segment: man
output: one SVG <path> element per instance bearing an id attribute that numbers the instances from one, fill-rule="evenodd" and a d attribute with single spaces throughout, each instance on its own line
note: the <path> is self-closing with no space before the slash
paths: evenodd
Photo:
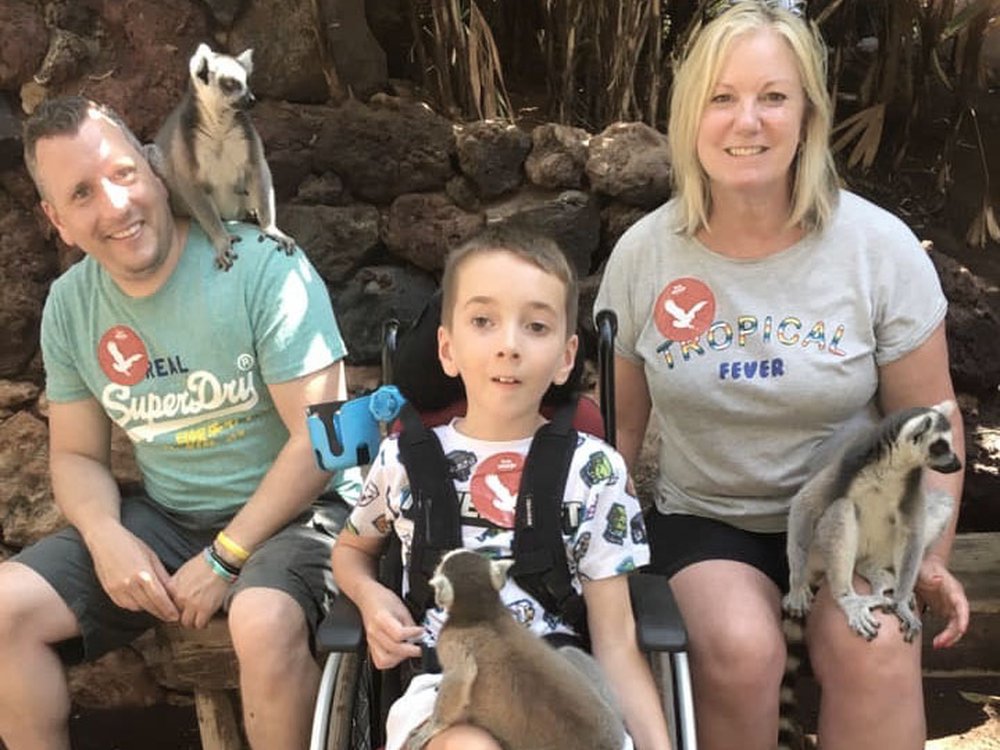
<path id="1" fill-rule="evenodd" d="M 67 721 L 71 705 L 61 663 L 90 659 L 127 642 L 159 620 L 200 628 L 224 606 L 238 661 L 246 732 L 255 748 L 305 747 L 319 673 L 310 649 L 311 637 L 332 589 L 328 563 L 332 539 L 314 502 L 332 478 L 316 468 L 303 416 L 307 403 L 345 398 L 342 343 L 324 285 L 301 251 L 287 257 L 249 225 L 229 225 L 241 257 L 228 274 L 215 269 L 212 247 L 198 225 L 172 216 L 166 188 L 150 167 L 136 138 L 113 112 L 82 97 L 45 101 L 25 124 L 25 161 L 39 191 L 42 208 L 65 242 L 80 247 L 87 256 L 53 284 L 42 319 L 42 343 L 50 404 L 50 458 L 54 498 L 72 527 L 40 541 L 0 567 L 0 736 L 10 750 L 69 747 Z M 122 498 L 109 470 L 111 422 L 119 424 L 133 440 L 144 481 L 144 496 Z M 336 528 L 347 511 L 342 498 L 358 486 L 340 475 L 324 508 Z"/>

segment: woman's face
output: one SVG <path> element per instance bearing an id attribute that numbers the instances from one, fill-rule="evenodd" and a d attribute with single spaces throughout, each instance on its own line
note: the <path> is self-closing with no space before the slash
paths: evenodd
<path id="1" fill-rule="evenodd" d="M 741 195 L 757 198 L 765 197 L 773 190 L 788 198 L 791 165 L 796 153 L 803 127 L 806 100 L 795 57 L 787 42 L 775 31 L 763 29 L 742 34 L 733 41 L 725 58 L 716 84 L 702 113 L 696 144 L 699 161 L 709 178 L 714 203 Z"/>

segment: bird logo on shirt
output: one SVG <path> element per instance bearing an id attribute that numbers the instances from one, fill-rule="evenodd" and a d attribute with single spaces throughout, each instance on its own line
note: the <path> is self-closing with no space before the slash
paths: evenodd
<path id="1" fill-rule="evenodd" d="M 701 300 L 697 302 L 688 310 L 683 309 L 675 303 L 673 299 L 669 298 L 664 303 L 664 308 L 674 319 L 673 325 L 677 328 L 690 329 L 693 327 L 692 322 L 697 314 L 708 302 L 707 300 Z"/>
<path id="2" fill-rule="evenodd" d="M 143 353 L 137 353 L 127 357 L 124 356 L 117 345 L 114 341 L 108 341 L 106 347 L 112 358 L 112 366 L 115 371 L 127 376 L 134 364 L 143 358 Z"/>
<path id="3" fill-rule="evenodd" d="M 125 325 L 115 325 L 108 329 L 99 340 L 96 353 L 99 365 L 108 379 L 117 384 L 125 386 L 134 386 L 145 378 L 150 360 L 146 346 L 135 330 Z"/>
<path id="4" fill-rule="evenodd" d="M 663 337 L 671 341 L 690 341 L 696 339 L 706 331 L 714 320 L 716 304 L 715 296 L 706 284 L 700 280 L 692 277 L 683 277 L 671 281 L 663 289 L 657 298 L 652 312 L 653 320 L 658 331 Z"/>

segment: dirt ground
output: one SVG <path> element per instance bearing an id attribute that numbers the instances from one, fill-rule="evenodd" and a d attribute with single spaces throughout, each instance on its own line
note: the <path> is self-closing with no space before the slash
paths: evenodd
<path id="1" fill-rule="evenodd" d="M 986 678 L 971 678 L 925 679 L 925 694 L 928 722 L 928 740 L 925 750 L 1000 750 L 1000 677 Z M 201 750 L 194 708 L 162 705 L 150 708 L 107 711 L 82 711 L 74 714 L 70 724 L 73 750 Z M 805 685 L 802 698 L 804 721 L 815 724 L 816 686 Z"/>

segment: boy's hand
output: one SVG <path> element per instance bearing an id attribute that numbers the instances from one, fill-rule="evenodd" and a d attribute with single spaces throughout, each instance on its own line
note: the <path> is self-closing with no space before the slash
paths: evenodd
<path id="1" fill-rule="evenodd" d="M 407 659 L 421 656 L 419 641 L 423 633 L 423 628 L 415 624 L 408 609 L 399 597 L 389 589 L 374 581 L 366 589 L 364 595 L 358 603 L 363 618 L 369 649 L 373 664 L 379 669 L 389 669 Z"/>

